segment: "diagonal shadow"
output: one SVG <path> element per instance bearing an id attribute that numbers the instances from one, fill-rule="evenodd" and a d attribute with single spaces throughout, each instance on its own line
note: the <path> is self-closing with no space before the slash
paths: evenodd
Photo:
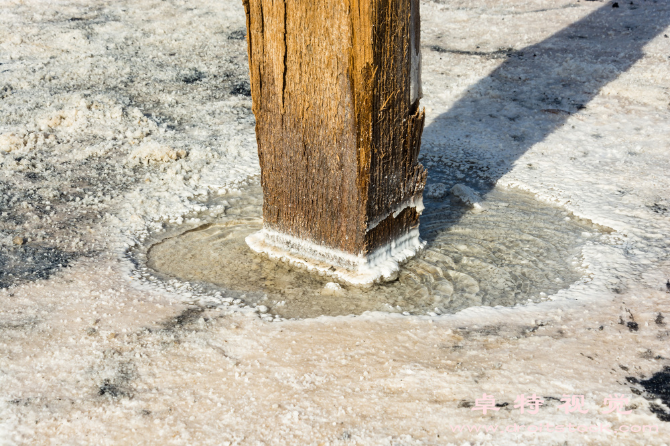
<path id="1" fill-rule="evenodd" d="M 473 57 L 506 58 L 504 62 L 488 76 L 470 88 L 467 94 L 445 113 L 436 118 L 424 131 L 423 143 L 436 147 L 439 151 L 425 157 L 429 173 L 428 192 L 435 183 L 444 183 L 448 188 L 457 183 L 468 183 L 484 194 L 492 189 L 499 178 L 512 169 L 514 162 L 534 145 L 565 124 L 570 115 L 586 107 L 604 86 L 614 80 L 644 56 L 643 47 L 670 25 L 670 2 L 662 0 L 618 0 L 618 8 L 610 1 L 587 16 L 541 42 L 519 50 L 502 50 L 491 53 L 459 51 L 434 46 L 427 48 L 433 51 L 468 55 Z M 431 242 L 430 223 L 444 200 L 425 194 L 426 214 L 422 221 L 422 238 Z M 452 213 L 466 211 L 451 207 L 449 220 L 458 221 L 459 216 Z"/>

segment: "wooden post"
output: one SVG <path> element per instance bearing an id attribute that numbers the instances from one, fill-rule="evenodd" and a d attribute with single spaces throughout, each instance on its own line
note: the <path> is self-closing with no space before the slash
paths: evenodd
<path id="1" fill-rule="evenodd" d="M 426 171 L 417 161 L 424 122 L 424 111 L 419 109 L 421 80 L 419 0 L 243 0 L 247 19 L 247 36 L 252 95 L 264 198 L 264 230 L 246 239 L 252 249 L 322 271 L 353 283 L 364 283 L 392 277 L 400 262 L 424 246 L 417 235 Z"/>

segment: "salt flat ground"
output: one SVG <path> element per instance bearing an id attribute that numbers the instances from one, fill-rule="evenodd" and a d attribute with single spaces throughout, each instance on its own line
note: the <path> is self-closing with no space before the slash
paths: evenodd
<path id="1" fill-rule="evenodd" d="M 610 2 L 563 0 L 439 0 L 422 2 L 424 104 L 428 116 L 421 161 L 448 185 L 465 181 L 480 188 L 519 188 L 610 230 L 605 241 L 587 241 L 581 255 L 587 276 L 543 302 L 512 307 L 472 307 L 451 316 L 397 315 L 381 313 L 269 323 L 254 310 L 203 297 L 193 285 L 162 287 L 145 280 L 125 252 L 165 222 L 189 224 L 189 215 L 226 211 L 207 208 L 206 196 L 230 193 L 259 176 L 248 88 L 243 6 L 237 1 L 0 1 L 0 11 L 0 443 L 5 444 L 622 444 L 660 445 L 670 443 L 667 368 L 670 364 L 670 295 L 665 290 L 670 271 L 670 2 L 645 0 Z M 513 407 L 518 394 L 541 396 L 545 402 L 536 415 Z M 584 412 L 565 413 L 560 400 L 565 395 L 584 395 Z M 598 432 L 558 432 L 550 426 L 573 425 L 606 427 Z M 497 411 L 474 410 L 483 392 L 496 398 Z M 455 425 L 498 425 L 497 432 L 458 432 Z M 619 394 L 628 399 L 624 407 L 607 414 L 606 397 Z M 658 432 L 621 432 L 620 426 L 658 426 Z M 544 426 L 541 432 L 529 432 L 522 426 Z"/>

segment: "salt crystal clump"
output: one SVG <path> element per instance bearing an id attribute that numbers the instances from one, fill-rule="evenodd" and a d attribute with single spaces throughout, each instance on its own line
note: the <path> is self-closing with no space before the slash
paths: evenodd
<path id="1" fill-rule="evenodd" d="M 137 164 L 148 164 L 151 162 L 167 162 L 177 160 L 185 157 L 187 153 L 184 149 L 173 149 L 167 146 L 162 145 L 155 141 L 149 141 L 141 144 L 129 155 L 129 162 Z"/>
<path id="2" fill-rule="evenodd" d="M 54 129 L 58 127 L 72 127 L 78 119 L 79 110 L 75 109 L 69 109 L 67 110 L 60 110 L 55 113 L 46 119 L 42 120 L 40 123 L 40 128 L 46 130 L 47 128 Z"/>
<path id="3" fill-rule="evenodd" d="M 450 191 L 453 196 L 454 196 L 466 205 L 471 206 L 474 210 L 479 211 L 484 210 L 481 204 L 482 200 L 481 196 L 475 191 L 467 186 L 462 184 L 456 184 Z"/>
<path id="4" fill-rule="evenodd" d="M 25 145 L 25 142 L 23 138 L 13 133 L 6 133 L 1 135 L 0 136 L 0 151 L 9 152 L 22 149 Z"/>
<path id="5" fill-rule="evenodd" d="M 424 191 L 424 195 L 429 198 L 438 199 L 444 197 L 447 193 L 447 186 L 442 183 L 433 183 L 435 184 L 430 184 L 425 187 Z"/>
<path id="6" fill-rule="evenodd" d="M 322 291 L 323 296 L 324 295 L 339 295 L 343 293 L 343 290 L 341 286 L 337 283 L 333 282 L 328 282 L 324 287 Z"/>

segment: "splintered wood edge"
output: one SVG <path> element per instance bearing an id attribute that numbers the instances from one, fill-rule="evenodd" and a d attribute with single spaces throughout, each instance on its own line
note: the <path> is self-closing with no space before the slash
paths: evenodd
<path id="1" fill-rule="evenodd" d="M 328 276 L 348 284 L 362 286 L 395 280 L 402 262 L 414 256 L 424 248 L 426 243 L 419 238 L 419 230 L 415 228 L 391 242 L 377 249 L 369 255 L 355 255 L 323 246 L 288 235 L 267 229 L 263 229 L 246 237 L 245 241 L 252 250 L 258 253 L 266 255 L 271 259 L 285 262 L 289 264 L 318 274 L 322 276 Z"/>

